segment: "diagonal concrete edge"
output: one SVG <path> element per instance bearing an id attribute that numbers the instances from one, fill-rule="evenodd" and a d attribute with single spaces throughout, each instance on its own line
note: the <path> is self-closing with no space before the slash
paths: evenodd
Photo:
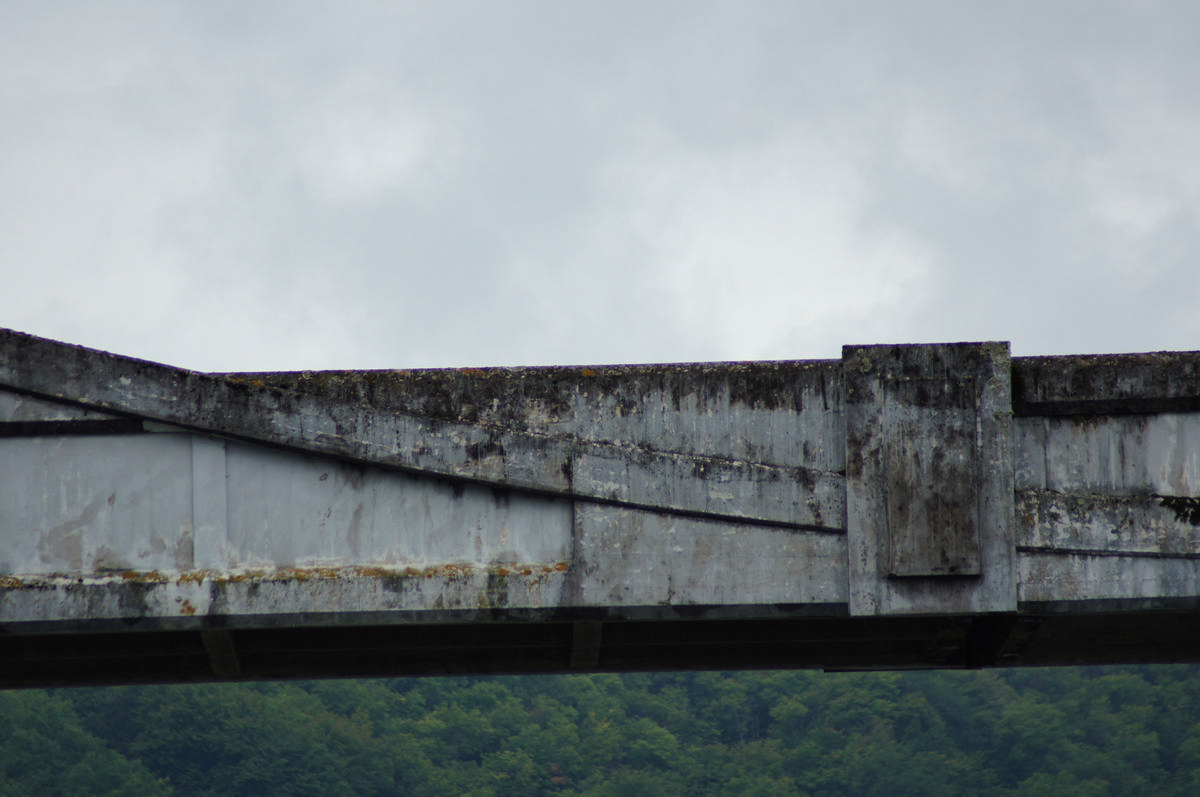
<path id="1" fill-rule="evenodd" d="M 10 330 L 0 330 L 0 386 L 25 394 L 239 440 L 366 463 L 412 473 L 682 514 L 839 532 L 845 527 L 845 494 L 840 433 L 835 422 L 842 406 L 838 361 L 646 367 L 677 372 L 674 406 L 664 400 L 657 426 L 697 428 L 705 416 L 726 418 L 721 412 L 736 404 L 754 433 L 694 438 L 662 446 L 622 428 L 606 436 L 605 425 L 631 402 L 590 395 L 571 385 L 598 432 L 589 437 L 559 431 L 534 417 L 517 426 L 485 421 L 465 422 L 271 384 L 265 379 L 205 374 L 54 341 Z M 780 379 L 792 380 L 793 401 L 752 399 L 744 389 L 746 380 L 764 379 L 777 388 Z M 777 446 L 790 434 L 799 456 L 753 456 L 756 450 Z M 559 379 L 585 381 L 591 369 L 559 369 Z M 694 399 L 696 395 L 718 396 L 716 409 Z"/>

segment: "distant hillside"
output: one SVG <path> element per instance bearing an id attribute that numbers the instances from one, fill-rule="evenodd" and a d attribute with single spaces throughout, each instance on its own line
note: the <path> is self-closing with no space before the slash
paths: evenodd
<path id="1" fill-rule="evenodd" d="M 825 796 L 1060 795 L 1200 795 L 1200 666 L 856 674 L 765 672 L 416 679 L 0 692 L 0 797 L 36 795 L 244 795 L 256 797 L 294 795 L 536 797 L 540 795 L 662 795 Z"/>

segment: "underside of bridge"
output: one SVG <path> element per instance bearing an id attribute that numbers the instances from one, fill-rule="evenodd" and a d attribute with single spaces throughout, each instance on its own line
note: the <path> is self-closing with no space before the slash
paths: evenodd
<path id="1" fill-rule="evenodd" d="M 1017 614 L 951 617 L 862 618 L 839 616 L 764 619 L 579 621 L 528 618 L 454 623 L 395 623 L 272 627 L 280 618 L 236 630 L 103 632 L 12 633 L 4 639 L 0 683 L 5 687 L 99 685 L 201 681 L 432 675 L 813 668 L 834 671 L 1183 662 L 1200 661 L 1200 613 L 1195 611 L 1111 612 L 1056 614 L 1024 610 Z"/>
<path id="2" fill-rule="evenodd" d="M 431 674 L 766 668 L 887 669 L 1200 661 L 1200 353 L 1011 358 L 1003 343 L 845 347 L 842 360 L 524 369 L 202 374 L 0 330 L 0 687 Z"/>

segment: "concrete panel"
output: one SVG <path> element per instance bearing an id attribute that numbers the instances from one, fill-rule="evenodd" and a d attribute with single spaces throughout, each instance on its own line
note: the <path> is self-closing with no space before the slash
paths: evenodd
<path id="1" fill-rule="evenodd" d="M 0 580 L 0 623 L 18 626 L 71 626 L 72 621 L 82 628 L 104 629 L 119 626 L 127 632 L 152 627 L 201 628 L 210 604 L 211 585 L 204 583 L 201 577 L 170 578 L 161 571 L 137 572 L 128 571 L 124 574 L 37 577 L 33 576 L 7 577 Z"/>
<path id="2" fill-rule="evenodd" d="M 780 528 L 728 524 L 611 507 L 581 504 L 576 510 L 579 540 L 575 561 L 581 592 L 573 601 L 580 606 L 731 606 L 785 604 L 844 604 L 846 600 L 845 535 Z"/>
<path id="3" fill-rule="evenodd" d="M 1016 485 L 1018 489 L 1030 488 L 1069 492 L 1127 495 L 1154 493 L 1179 496 L 1200 496 L 1200 414 L 1159 413 L 1115 416 L 1022 417 L 1016 423 Z"/>
<path id="4" fill-rule="evenodd" d="M 0 574 L 64 574 L 187 569 L 191 534 L 191 443 L 188 435 L 147 435 L 57 438 L 35 437 L 0 439 Z"/>
<path id="5" fill-rule="evenodd" d="M 1153 556 L 1109 555 L 1090 553 L 1047 552 L 1043 553 L 1022 552 L 1019 558 L 1020 598 L 1022 602 L 1043 602 L 1068 606 L 1074 604 L 1077 612 L 1086 613 L 1086 601 L 1121 601 L 1142 600 L 1152 609 L 1157 601 L 1165 608 L 1185 597 L 1200 595 L 1200 558 L 1162 558 Z"/>
<path id="6" fill-rule="evenodd" d="M 978 517 L 979 459 L 977 388 L 974 380 L 905 378 L 890 380 L 884 387 L 884 414 L 883 469 L 886 476 L 887 576 L 981 575 Z"/>
<path id="7" fill-rule="evenodd" d="M 1174 556 L 1200 556 L 1200 499 L 1181 500 L 1170 496 L 1063 493 L 1047 490 L 1020 490 L 1016 492 L 1017 542 L 1019 549 L 1032 548 L 1071 551 L 1123 552 L 1153 555 L 1165 559 Z"/>
<path id="8" fill-rule="evenodd" d="M 556 563 L 570 557 L 570 501 L 508 493 L 471 485 L 459 485 L 325 459 L 230 443 L 227 453 L 229 534 L 224 556 L 227 567 L 336 567 L 355 565 L 436 566 L 454 564 Z"/>
<path id="9" fill-rule="evenodd" d="M 0 622 L 29 622 L 175 619 L 183 628 L 208 618 L 283 616 L 326 613 L 335 616 L 548 607 L 559 604 L 571 553 L 571 504 L 566 500 L 502 493 L 486 487 L 460 485 L 188 434 L 145 434 L 131 437 L 17 438 L 0 441 Z"/>

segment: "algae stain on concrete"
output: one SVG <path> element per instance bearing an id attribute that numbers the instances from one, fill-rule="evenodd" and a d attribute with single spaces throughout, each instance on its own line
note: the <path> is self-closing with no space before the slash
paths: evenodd
<path id="1" fill-rule="evenodd" d="M 41 560 L 44 564 L 65 563 L 70 570 L 81 571 L 83 564 L 83 530 L 91 524 L 105 507 L 111 506 L 115 498 L 115 493 L 108 496 L 98 496 L 91 501 L 76 518 L 59 524 L 45 532 L 39 540 L 38 549 Z"/>
<path id="2" fill-rule="evenodd" d="M 1159 499 L 1160 505 L 1172 510 L 1175 514 L 1177 522 L 1186 522 L 1193 526 L 1200 526 L 1200 498 L 1158 495 L 1153 496 Z"/>

